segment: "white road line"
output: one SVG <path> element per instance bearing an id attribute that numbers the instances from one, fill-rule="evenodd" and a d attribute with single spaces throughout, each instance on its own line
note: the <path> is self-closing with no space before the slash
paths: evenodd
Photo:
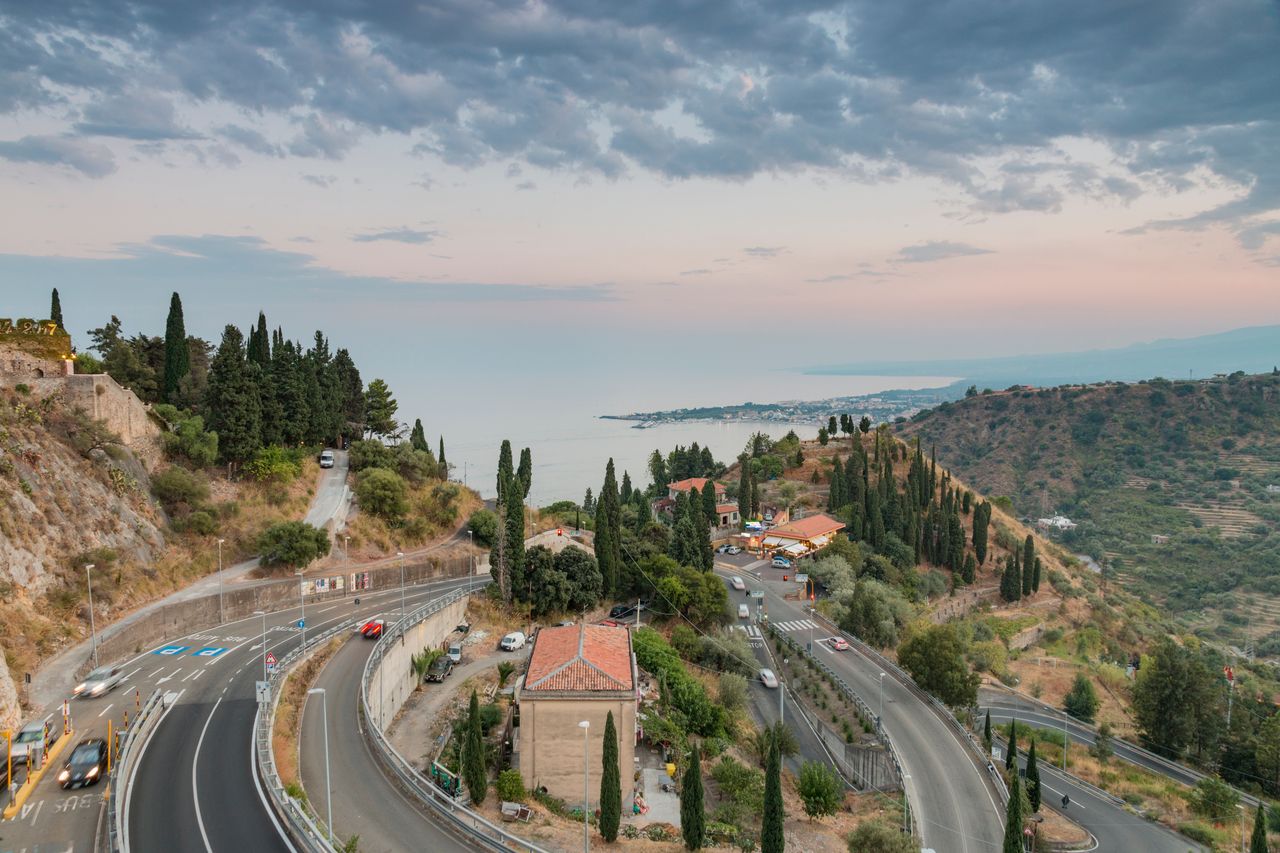
<path id="1" fill-rule="evenodd" d="M 140 667 L 136 668 L 122 679 L 120 685 L 122 686 L 126 683 L 136 674 L 140 671 Z"/>
<path id="2" fill-rule="evenodd" d="M 192 774 L 192 791 L 199 831 L 204 843 L 207 853 L 213 853 L 203 821 L 199 800 L 199 791 L 197 783 L 197 772 L 199 756 L 203 741 L 209 725 L 223 698 L 221 695 L 213 707 L 202 728 L 197 744 L 193 759 Z"/>
<path id="3" fill-rule="evenodd" d="M 263 791 L 257 770 L 257 765 L 254 740 L 250 738 L 250 766 L 254 784 L 264 809 L 285 845 L 293 853 L 297 852 L 275 815 L 275 810 L 268 801 Z M 260 704 L 255 716 L 254 726 L 255 732 L 258 724 L 257 715 L 262 713 Z"/>
<path id="4" fill-rule="evenodd" d="M 107 706 L 99 713 L 98 717 L 100 718 L 106 714 L 115 705 L 112 703 Z"/>
<path id="5" fill-rule="evenodd" d="M 162 666 L 158 668 L 147 677 L 150 678 L 154 677 L 162 671 L 164 667 Z"/>
<path id="6" fill-rule="evenodd" d="M 142 744 L 130 772 L 129 777 L 121 794 L 121 801 L 120 808 L 124 817 L 122 821 L 123 831 L 121 849 L 129 850 L 128 835 L 129 822 L 128 818 L 131 792 L 136 776 L 146 750 L 152 738 L 169 713 L 176 707 L 181 696 L 185 691 L 185 689 L 176 694 L 173 701 L 163 712 L 161 717 L 153 727 Z"/>

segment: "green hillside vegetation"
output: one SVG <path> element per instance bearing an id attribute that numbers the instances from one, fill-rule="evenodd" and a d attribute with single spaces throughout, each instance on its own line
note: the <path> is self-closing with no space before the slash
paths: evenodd
<path id="1" fill-rule="evenodd" d="M 939 459 L 987 495 L 1007 495 L 1017 516 L 1038 517 L 1060 512 L 1079 524 L 1078 528 L 1059 537 L 1066 548 L 1092 556 L 1104 565 L 1104 575 L 1180 616 L 1204 636 L 1242 646 L 1252 639 L 1261 655 L 1280 655 L 1280 495 L 1266 489 L 1280 484 L 1280 374 L 1236 375 L 1201 381 L 1152 380 L 1140 383 L 981 392 L 923 413 L 898 427 L 899 434 L 936 448 Z"/>

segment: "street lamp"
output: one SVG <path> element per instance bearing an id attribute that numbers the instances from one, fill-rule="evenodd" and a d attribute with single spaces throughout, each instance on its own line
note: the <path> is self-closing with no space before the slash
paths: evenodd
<path id="1" fill-rule="evenodd" d="M 217 539 L 218 557 L 219 604 L 220 608 L 220 624 L 225 623 L 224 591 L 223 580 L 222 547 L 226 539 Z"/>
<path id="2" fill-rule="evenodd" d="M 903 832 L 908 833 L 910 828 L 909 813 L 909 800 L 907 791 L 909 782 L 912 777 L 908 774 L 903 774 Z"/>
<path id="3" fill-rule="evenodd" d="M 476 562 L 475 553 L 468 553 L 469 561 L 468 590 L 470 591 L 473 587 Z M 469 539 L 469 549 L 474 549 L 474 535 L 472 530 L 468 528 L 467 532 Z"/>
<path id="4" fill-rule="evenodd" d="M 399 559 L 401 579 L 401 597 L 400 616 L 401 622 L 405 617 L 405 573 L 404 558 L 405 556 L 403 552 L 397 552 L 397 558 Z"/>
<path id="5" fill-rule="evenodd" d="M 330 765 L 327 726 L 327 700 L 325 688 L 312 688 L 307 691 L 309 695 L 319 695 L 321 700 L 322 716 L 322 723 L 324 731 L 324 746 L 326 789 L 326 801 L 328 821 L 328 833 L 331 844 L 333 840 L 332 792 L 330 780 Z"/>
<path id="6" fill-rule="evenodd" d="M 306 644 L 305 599 L 305 582 L 304 571 L 300 569 L 295 574 L 299 579 L 299 587 L 301 614 L 299 622 L 301 631 L 301 648 L 305 651 Z"/>
<path id="7" fill-rule="evenodd" d="M 99 666 L 96 638 L 96 632 L 92 594 L 91 575 L 91 570 L 95 568 L 95 564 L 86 564 L 85 568 L 87 581 L 89 612 L 91 627 L 92 653 L 95 668 Z"/>
<path id="8" fill-rule="evenodd" d="M 588 756 L 589 744 L 588 740 L 590 723 L 588 720 L 582 720 L 577 725 L 584 730 L 584 791 L 583 822 L 584 826 L 583 835 L 583 851 L 589 851 L 589 765 Z"/>
<path id="9" fill-rule="evenodd" d="M 344 556 L 345 560 L 349 562 L 349 546 L 350 536 L 345 534 L 344 539 Z"/>
<path id="10" fill-rule="evenodd" d="M 256 610 L 253 615 L 257 615 L 261 617 L 262 621 L 262 649 L 263 671 L 263 681 L 268 681 L 267 662 L 266 623 L 265 620 L 266 612 L 261 610 Z"/>
<path id="11" fill-rule="evenodd" d="M 1245 815 L 1245 807 L 1241 804 L 1237 804 L 1240 814 L 1241 838 L 1241 853 L 1246 853 Z M 1260 802 L 1259 808 L 1263 808 L 1263 806 Z"/>
<path id="12" fill-rule="evenodd" d="M 877 719 L 877 725 L 880 726 L 883 715 L 884 693 L 884 680 L 887 674 L 883 671 L 879 673 L 879 715 Z"/>

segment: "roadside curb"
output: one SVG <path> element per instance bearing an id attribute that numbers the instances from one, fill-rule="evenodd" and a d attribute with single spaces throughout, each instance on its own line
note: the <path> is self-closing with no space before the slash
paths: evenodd
<path id="1" fill-rule="evenodd" d="M 67 743 L 75 736 L 75 731 L 71 730 L 64 733 L 50 748 L 45 756 L 41 767 L 37 770 L 29 772 L 27 778 L 14 794 L 13 801 L 3 810 L 3 819 L 7 821 L 12 819 L 19 811 Z"/>

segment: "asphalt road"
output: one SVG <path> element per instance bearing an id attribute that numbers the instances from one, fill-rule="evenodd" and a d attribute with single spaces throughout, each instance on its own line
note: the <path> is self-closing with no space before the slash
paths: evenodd
<path id="1" fill-rule="evenodd" d="M 335 836 L 340 841 L 359 835 L 359 849 L 365 853 L 390 853 L 409 850 L 466 851 L 471 848 L 428 817 L 423 807 L 407 798 L 388 778 L 361 734 L 357 710 L 360 680 L 373 644 L 357 637 L 349 641 L 327 664 L 314 685 L 326 690 L 330 772 L 334 806 L 333 821 Z M 328 800 L 325 789 L 324 734 L 320 696 L 308 696 L 304 711 L 300 745 L 302 779 L 315 813 L 322 824 L 328 820 Z"/>
<path id="2" fill-rule="evenodd" d="M 332 469 L 322 469 L 322 477 L 319 483 L 304 521 L 316 527 L 321 527 L 338 513 L 346 504 L 349 493 L 346 483 L 349 462 L 347 450 L 334 450 L 335 463 Z"/>
<path id="3" fill-rule="evenodd" d="M 1004 813 L 971 753 L 941 717 L 891 674 L 884 679 L 884 726 L 896 747 L 906 775 L 908 790 L 923 847 L 950 853 L 976 853 L 1001 850 Z M 785 600 L 781 593 L 795 589 L 795 584 L 781 582 L 781 572 L 762 567 L 743 567 L 726 564 L 722 566 L 728 574 L 764 576 L 762 581 L 749 581 L 748 586 L 764 589 L 769 620 L 781 629 L 792 625 L 797 639 L 807 640 L 809 614 L 802 609 L 803 602 Z M 827 663 L 875 710 L 878 706 L 881 666 L 855 650 L 836 652 L 821 644 L 815 644 L 816 654 L 825 655 Z M 815 631 L 815 639 L 823 634 Z"/>

